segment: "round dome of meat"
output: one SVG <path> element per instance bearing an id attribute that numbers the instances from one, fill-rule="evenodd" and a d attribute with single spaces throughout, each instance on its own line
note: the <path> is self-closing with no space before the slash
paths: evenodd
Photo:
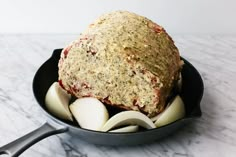
<path id="1" fill-rule="evenodd" d="M 145 17 L 125 11 L 116 11 L 102 16 L 89 26 L 79 37 L 79 38 L 63 49 L 59 63 L 59 82 L 64 89 L 78 98 L 83 97 L 94 97 L 109 105 L 128 110 L 135 110 L 144 113 L 150 117 L 152 117 L 163 111 L 167 99 L 178 79 L 179 74 L 181 70 L 181 62 L 178 50 L 173 41 L 163 28 Z"/>

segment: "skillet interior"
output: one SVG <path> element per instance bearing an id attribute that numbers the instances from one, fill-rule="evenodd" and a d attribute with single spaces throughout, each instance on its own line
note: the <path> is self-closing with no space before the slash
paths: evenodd
<path id="1" fill-rule="evenodd" d="M 45 107 L 44 101 L 46 93 L 50 86 L 53 82 L 57 81 L 58 77 L 58 62 L 60 58 L 60 54 L 62 49 L 55 49 L 51 57 L 40 67 L 35 76 L 33 82 L 33 89 L 34 95 L 39 104 L 46 113 L 52 118 L 61 124 L 65 125 L 70 127 L 71 132 L 77 134 L 83 139 L 93 143 L 100 144 L 116 145 L 120 145 L 125 141 L 126 145 L 144 143 L 153 141 L 160 138 L 164 137 L 173 132 L 178 128 L 185 124 L 186 122 L 190 122 L 194 118 L 201 117 L 200 103 L 203 93 L 203 82 L 199 73 L 189 62 L 182 58 L 186 64 L 183 67 L 182 72 L 183 84 L 182 91 L 180 94 L 185 104 L 186 112 L 186 117 L 180 120 L 178 120 L 168 125 L 155 129 L 137 132 L 135 133 L 107 133 L 99 132 L 83 129 L 77 126 L 73 123 L 59 119 L 50 114 Z M 112 137 L 115 140 L 111 140 Z M 107 141 L 111 141 L 108 144 Z"/>

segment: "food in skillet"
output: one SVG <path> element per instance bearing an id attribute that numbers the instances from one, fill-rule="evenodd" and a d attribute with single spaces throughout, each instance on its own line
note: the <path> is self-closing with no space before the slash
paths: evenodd
<path id="1" fill-rule="evenodd" d="M 125 11 L 116 11 L 102 16 L 92 24 L 82 33 L 78 39 L 74 41 L 62 51 L 61 58 L 59 62 L 59 84 L 67 91 L 78 98 L 85 97 L 94 97 L 106 104 L 127 110 L 132 110 L 141 112 L 149 117 L 153 117 L 163 111 L 166 105 L 167 99 L 178 80 L 182 64 L 178 50 L 170 36 L 166 32 L 163 27 L 160 26 L 148 19 L 139 15 Z"/>
<path id="2" fill-rule="evenodd" d="M 51 113 L 62 119 L 73 121 L 72 115 L 69 109 L 68 105 L 71 98 L 71 95 L 69 94 L 65 91 L 59 86 L 58 82 L 54 82 L 50 87 L 47 92 L 45 99 L 45 103 L 47 106 L 47 108 L 49 111 Z"/>
<path id="3" fill-rule="evenodd" d="M 163 28 L 146 18 L 126 11 L 116 11 L 102 16 L 92 24 L 81 34 L 79 38 L 63 49 L 59 63 L 59 83 L 63 92 L 58 92 L 59 90 L 50 91 L 52 87 L 49 90 L 46 97 L 46 103 L 50 112 L 59 118 L 66 119 L 66 116 L 62 117 L 58 112 L 58 105 L 55 101 L 47 101 L 56 96 L 57 100 L 64 100 L 59 98 L 60 94 L 66 91 L 78 99 L 71 104 L 62 102 L 58 103 L 62 104 L 60 108 L 63 113 L 68 115 L 68 108 L 81 128 L 100 131 L 123 132 L 131 132 L 138 131 L 140 126 L 147 129 L 158 127 L 165 125 L 183 117 L 185 113 L 183 102 L 179 96 L 169 101 L 170 94 L 173 98 L 173 91 L 181 88 L 180 74 L 182 65 L 178 51 L 173 41 Z M 108 106 L 126 110 L 109 117 L 109 113 Z M 68 120 L 72 120 L 69 116 Z M 49 94 L 55 92 L 55 94 Z"/>
<path id="4" fill-rule="evenodd" d="M 120 112 L 109 118 L 109 111 L 104 104 L 103 104 L 98 100 L 94 98 L 90 97 L 84 98 L 80 98 L 75 101 L 69 105 L 69 100 L 70 96 L 66 94 L 64 90 L 58 84 L 58 82 L 54 82 L 49 89 L 46 95 L 45 99 L 45 103 L 47 108 L 50 113 L 59 118 L 66 120 L 73 121 L 72 116 L 73 115 L 81 128 L 89 129 L 90 130 L 116 132 L 135 132 L 139 130 L 139 126 L 146 129 L 151 129 L 163 126 L 175 121 L 184 117 L 185 111 L 184 104 L 182 100 L 178 95 L 170 102 L 162 113 L 155 117 L 151 118 L 151 119 L 142 113 L 137 111 L 124 111 Z"/>

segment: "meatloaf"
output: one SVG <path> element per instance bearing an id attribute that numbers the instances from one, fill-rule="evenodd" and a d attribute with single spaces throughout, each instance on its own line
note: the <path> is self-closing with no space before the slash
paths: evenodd
<path id="1" fill-rule="evenodd" d="M 84 32 L 80 34 L 79 38 L 63 49 L 59 63 L 59 82 L 62 87 L 70 93 L 77 97 L 94 97 L 109 105 L 128 110 L 135 110 L 143 113 L 150 117 L 152 117 L 163 111 L 168 97 L 178 79 L 179 74 L 181 70 L 181 62 L 178 50 L 170 36 L 166 32 L 163 27 L 142 16 L 125 11 L 116 11 L 101 16 L 94 23 L 90 24 Z"/>

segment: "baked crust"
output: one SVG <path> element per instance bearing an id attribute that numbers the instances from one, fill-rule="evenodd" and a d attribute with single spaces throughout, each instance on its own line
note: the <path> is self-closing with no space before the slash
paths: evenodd
<path id="1" fill-rule="evenodd" d="M 95 97 L 107 104 L 128 110 L 136 110 L 144 113 L 150 117 L 152 117 L 164 110 L 166 100 L 177 80 L 181 69 L 181 62 L 178 50 L 173 41 L 163 28 L 145 17 L 125 11 L 116 11 L 102 16 L 87 28 L 80 36 L 78 40 L 73 41 L 70 45 L 63 49 L 59 63 L 59 82 L 66 90 L 77 97 Z"/>

